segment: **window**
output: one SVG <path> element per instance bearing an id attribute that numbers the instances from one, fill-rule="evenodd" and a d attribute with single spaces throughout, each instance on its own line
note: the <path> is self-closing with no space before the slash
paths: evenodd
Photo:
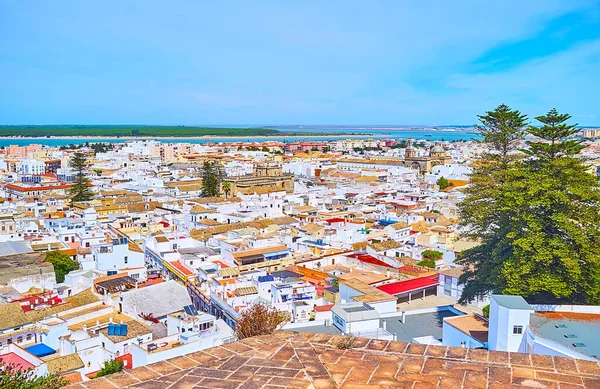
<path id="1" fill-rule="evenodd" d="M 12 344 L 13 342 L 12 338 L 8 338 L 10 339 L 7 339 L 7 344 Z"/>
<path id="2" fill-rule="evenodd" d="M 516 326 L 513 326 L 513 335 L 521 335 L 523 332 L 523 326 L 518 325 L 514 325 Z"/>
<path id="3" fill-rule="evenodd" d="M 27 334 L 26 337 L 26 341 L 31 341 L 32 337 L 32 334 Z"/>
<path id="4" fill-rule="evenodd" d="M 125 256 L 124 259 L 124 264 L 128 264 L 128 256 Z"/>

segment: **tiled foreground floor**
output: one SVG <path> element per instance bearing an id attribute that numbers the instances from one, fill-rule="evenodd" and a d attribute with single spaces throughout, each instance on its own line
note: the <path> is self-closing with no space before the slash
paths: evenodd
<path id="1" fill-rule="evenodd" d="M 340 336 L 306 333 L 278 332 L 273 335 L 248 339 L 106 377 L 70 386 L 74 389 L 136 388 L 153 389 L 224 388 L 347 388 L 380 387 L 417 389 L 426 388 L 487 388 L 491 389 L 512 388 L 555 388 L 562 389 L 585 388 L 600 389 L 600 363 L 555 357 L 420 345 L 376 340 L 356 339 L 351 349 L 339 349 Z"/>

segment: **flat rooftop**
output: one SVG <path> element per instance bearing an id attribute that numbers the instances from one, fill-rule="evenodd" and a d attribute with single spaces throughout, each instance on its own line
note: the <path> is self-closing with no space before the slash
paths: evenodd
<path id="1" fill-rule="evenodd" d="M 54 272 L 54 268 L 51 263 L 44 262 L 45 253 L 38 252 L 34 253 L 27 253 L 4 256 L 0 256 L 0 285 L 6 285 L 12 279 L 40 274 L 40 269 L 44 273 L 49 273 Z"/>
<path id="2" fill-rule="evenodd" d="M 444 318 L 459 316 L 451 310 L 445 310 L 434 313 L 429 313 L 405 316 L 405 323 L 401 323 L 401 316 L 397 316 L 389 317 L 380 321 L 382 323 L 385 319 L 387 331 L 396 335 L 396 340 L 404 342 L 411 342 L 413 338 L 425 336 L 432 336 L 437 339 L 441 339 Z"/>
<path id="3" fill-rule="evenodd" d="M 600 314 L 577 313 L 571 312 L 537 312 L 530 318 L 530 328 L 538 335 L 544 338 L 551 340 L 580 353 L 600 359 Z"/>

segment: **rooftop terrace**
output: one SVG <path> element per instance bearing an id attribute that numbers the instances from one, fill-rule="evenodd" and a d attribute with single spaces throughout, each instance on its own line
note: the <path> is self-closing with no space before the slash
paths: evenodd
<path id="1" fill-rule="evenodd" d="M 308 333 L 278 332 L 273 335 L 251 338 L 116 374 L 72 385 L 69 389 L 140 388 L 298 388 L 337 388 L 391 387 L 416 389 L 437 388 L 487 388 L 491 389 L 510 388 L 600 388 L 600 363 L 556 357 L 414 344 L 357 338 L 350 349 L 339 349 L 340 336 Z"/>

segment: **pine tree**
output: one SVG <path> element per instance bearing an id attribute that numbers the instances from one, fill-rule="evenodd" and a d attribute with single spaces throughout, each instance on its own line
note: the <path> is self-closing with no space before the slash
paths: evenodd
<path id="1" fill-rule="evenodd" d="M 480 118 L 486 131 L 480 131 L 493 149 L 475 169 L 471 179 L 471 184 L 466 190 L 467 197 L 460 207 L 463 226 L 466 230 L 465 236 L 480 241 L 481 245 L 464 252 L 456 261 L 467 269 L 460 280 L 466 285 L 460 302 L 471 301 L 490 292 L 522 295 L 532 302 L 559 302 L 597 304 L 600 300 L 600 192 L 596 179 L 587 171 L 584 160 L 576 156 L 581 149 L 580 143 L 568 138 L 577 132 L 574 125 L 565 124 L 571 116 L 558 114 L 555 109 L 537 119 L 544 125 L 525 129 L 526 117 L 517 111 L 503 108 Z M 537 137 L 520 153 L 517 148 L 526 131 Z"/>
<path id="2" fill-rule="evenodd" d="M 91 181 L 87 174 L 87 165 L 86 167 L 87 160 L 84 154 L 80 152 L 75 152 L 70 162 L 72 167 L 75 171 L 75 175 L 69 191 L 71 199 L 71 203 L 90 200 L 93 196 L 93 192 L 89 188 Z"/>
<path id="3" fill-rule="evenodd" d="M 490 292 L 501 292 L 505 287 L 504 279 L 499 273 L 506 256 L 510 250 L 506 238 L 511 218 L 511 208 L 505 204 L 511 197 L 503 190 L 504 183 L 511 181 L 511 177 L 518 174 L 518 166 L 521 158 L 518 153 L 519 142 L 523 140 L 527 127 L 527 117 L 519 112 L 501 104 L 496 109 L 478 117 L 481 124 L 476 126 L 484 141 L 488 144 L 489 150 L 476 165 L 470 178 L 470 184 L 463 192 L 468 196 L 459 206 L 464 237 L 481 243 L 480 245 L 465 251 L 457 259 L 457 263 L 464 265 L 465 270 L 460 280 L 464 287 L 460 302 L 469 302 L 485 296 Z"/>
<path id="4" fill-rule="evenodd" d="M 585 160 L 577 156 L 583 148 L 580 140 L 569 139 L 578 132 L 575 124 L 566 124 L 571 115 L 559 113 L 554 108 L 546 114 L 535 118 L 543 125 L 529 128 L 529 132 L 540 140 L 529 143 L 528 156 L 524 169 L 527 179 L 522 192 L 515 191 L 515 200 L 520 206 L 515 222 L 522 227 L 514 233 L 514 254 L 504 265 L 503 275 L 506 280 L 505 293 L 527 295 L 531 301 L 565 303 L 600 304 L 600 188 L 595 177 L 589 173 Z"/>
<path id="5" fill-rule="evenodd" d="M 203 163 L 202 182 L 202 197 L 216 197 L 220 195 L 219 184 L 219 178 L 217 173 L 215 169 L 215 164 L 207 161 Z"/>

